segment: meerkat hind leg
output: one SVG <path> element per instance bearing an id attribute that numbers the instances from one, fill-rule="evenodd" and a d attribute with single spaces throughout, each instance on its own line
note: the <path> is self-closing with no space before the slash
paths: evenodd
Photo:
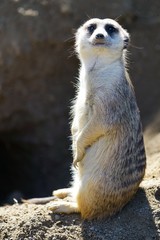
<path id="1" fill-rule="evenodd" d="M 63 199 L 69 196 L 71 196 L 72 190 L 71 188 L 64 188 L 62 189 L 54 190 L 52 194 L 54 195 L 52 196 L 55 196 L 61 199 Z"/>
<path id="2" fill-rule="evenodd" d="M 70 202 L 62 200 L 58 200 L 58 201 L 49 202 L 47 205 L 47 208 L 52 211 L 56 213 L 65 213 L 67 214 L 76 213 L 80 212 L 78 206 L 76 202 Z"/>

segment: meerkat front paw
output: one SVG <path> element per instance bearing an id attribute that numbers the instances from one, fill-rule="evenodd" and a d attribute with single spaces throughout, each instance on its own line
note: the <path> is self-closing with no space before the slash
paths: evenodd
<path id="1" fill-rule="evenodd" d="M 77 163 L 81 161 L 82 161 L 83 157 L 84 159 L 85 152 L 83 151 L 79 148 L 80 149 L 76 149 L 75 158 L 74 156 L 73 164 L 75 168 L 77 167 Z"/>
<path id="2" fill-rule="evenodd" d="M 76 169 L 78 166 L 78 162 L 79 162 L 83 159 L 84 155 L 84 154 L 80 157 L 75 157 L 73 161 L 73 165 Z"/>

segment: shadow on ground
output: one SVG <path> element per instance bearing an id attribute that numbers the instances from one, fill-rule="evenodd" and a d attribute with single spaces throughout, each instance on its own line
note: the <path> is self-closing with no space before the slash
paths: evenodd
<path id="1" fill-rule="evenodd" d="M 140 188 L 134 199 L 124 208 L 122 212 L 111 218 L 107 220 L 103 220 L 97 224 L 97 220 L 92 222 L 84 221 L 82 225 L 82 234 L 84 240 L 93 239 L 110 239 L 114 240 L 121 239 L 137 240 L 146 239 L 159 239 L 156 225 L 153 216 L 153 211 L 146 195 L 146 192 L 141 188 Z M 160 219 L 160 214 L 159 217 Z"/>

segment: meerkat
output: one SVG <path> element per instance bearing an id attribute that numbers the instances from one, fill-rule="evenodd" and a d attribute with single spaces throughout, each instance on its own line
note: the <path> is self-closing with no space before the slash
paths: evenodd
<path id="1" fill-rule="evenodd" d="M 118 212 L 126 205 L 136 192 L 144 176 L 146 164 L 146 160 L 142 130 L 139 110 L 137 106 L 134 90 L 126 68 L 126 51 L 129 41 L 129 35 L 127 31 L 115 21 L 111 19 L 101 19 L 95 18 L 89 20 L 77 30 L 75 37 L 76 41 L 75 46 L 76 52 L 81 64 L 77 87 L 77 93 L 72 108 L 72 123 L 71 127 L 72 139 L 73 161 L 73 179 L 71 187 L 54 191 L 55 201 L 51 201 L 47 205 L 50 210 L 57 213 L 67 213 L 80 212 L 83 219 L 90 219 L 108 217 Z M 69 196 L 70 200 L 65 198 Z"/>

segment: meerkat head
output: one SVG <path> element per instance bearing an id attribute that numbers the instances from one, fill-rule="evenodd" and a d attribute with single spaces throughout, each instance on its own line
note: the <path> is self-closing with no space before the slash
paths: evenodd
<path id="1" fill-rule="evenodd" d="M 129 41 L 129 35 L 126 30 L 125 30 L 115 21 L 111 19 L 103 19 L 93 18 L 95 19 L 91 19 L 79 28 L 76 34 L 76 51 L 78 54 L 80 59 L 84 61 L 84 58 L 102 57 L 109 58 L 114 60 L 121 57 L 124 49 L 126 49 L 128 45 Z"/>

